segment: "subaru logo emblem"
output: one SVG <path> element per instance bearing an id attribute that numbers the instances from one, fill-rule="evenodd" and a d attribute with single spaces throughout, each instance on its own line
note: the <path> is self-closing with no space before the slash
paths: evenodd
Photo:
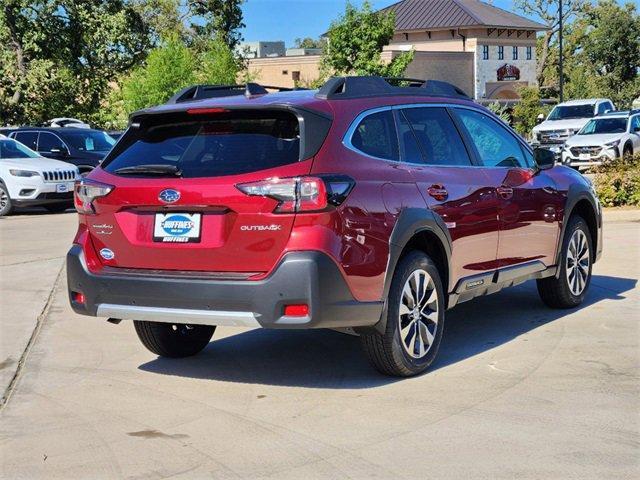
<path id="1" fill-rule="evenodd" d="M 172 189 L 166 189 L 162 191 L 161 191 L 158 197 L 159 200 L 165 203 L 174 203 L 180 199 L 180 192 L 176 190 Z"/>
<path id="2" fill-rule="evenodd" d="M 103 259 L 104 258 L 106 260 L 112 260 L 115 256 L 114 252 L 111 250 L 107 248 L 103 248 L 99 252 Z"/>

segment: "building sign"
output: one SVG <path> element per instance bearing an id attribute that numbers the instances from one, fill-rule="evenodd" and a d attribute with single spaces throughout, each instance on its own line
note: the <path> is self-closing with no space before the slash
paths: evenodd
<path id="1" fill-rule="evenodd" d="M 512 81 L 520 79 L 520 70 L 515 66 L 510 64 L 506 64 L 497 69 L 497 81 Z"/>

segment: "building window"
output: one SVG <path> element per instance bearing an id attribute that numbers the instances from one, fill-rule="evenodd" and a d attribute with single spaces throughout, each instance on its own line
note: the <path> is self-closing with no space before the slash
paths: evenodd
<path id="1" fill-rule="evenodd" d="M 512 59 L 514 60 L 518 60 L 518 48 L 517 46 L 513 46 L 513 54 Z"/>
<path id="2" fill-rule="evenodd" d="M 288 70 L 282 70 L 282 75 L 288 75 Z"/>
<path id="3" fill-rule="evenodd" d="M 296 81 L 300 81 L 300 71 L 292 71 L 292 80 L 298 82 Z"/>
<path id="4" fill-rule="evenodd" d="M 483 45 L 482 50 L 483 61 L 484 60 L 488 60 L 489 58 L 489 46 L 487 45 Z"/>
<path id="5" fill-rule="evenodd" d="M 527 46 L 526 49 L 526 59 L 528 60 L 532 60 L 532 48 L 531 46 Z"/>
<path id="6" fill-rule="evenodd" d="M 504 46 L 498 46 L 498 59 L 500 60 L 504 60 Z"/>

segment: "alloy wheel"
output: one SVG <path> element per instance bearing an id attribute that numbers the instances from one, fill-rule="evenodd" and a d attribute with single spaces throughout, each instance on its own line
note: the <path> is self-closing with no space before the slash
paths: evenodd
<path id="1" fill-rule="evenodd" d="M 9 201 L 9 198 L 7 192 L 3 189 L 5 188 L 0 187 L 0 211 L 5 209 Z"/>
<path id="2" fill-rule="evenodd" d="M 402 293 L 398 318 L 401 343 L 406 352 L 413 358 L 422 358 L 427 354 L 433 344 L 438 326 L 438 296 L 435 284 L 430 275 L 425 270 L 419 269 L 413 272 L 406 281 Z"/>
<path id="3" fill-rule="evenodd" d="M 570 291 L 574 296 L 578 296 L 582 294 L 586 286 L 589 274 L 590 258 L 589 246 L 586 235 L 583 231 L 578 229 L 573 234 L 569 243 L 566 261 L 566 275 Z"/>

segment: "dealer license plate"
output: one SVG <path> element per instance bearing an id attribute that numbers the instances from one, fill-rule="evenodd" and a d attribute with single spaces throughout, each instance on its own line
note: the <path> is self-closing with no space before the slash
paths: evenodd
<path id="1" fill-rule="evenodd" d="M 159 213 L 155 215 L 153 238 L 154 242 L 173 243 L 191 243 L 200 242 L 201 230 L 201 213 Z"/>

